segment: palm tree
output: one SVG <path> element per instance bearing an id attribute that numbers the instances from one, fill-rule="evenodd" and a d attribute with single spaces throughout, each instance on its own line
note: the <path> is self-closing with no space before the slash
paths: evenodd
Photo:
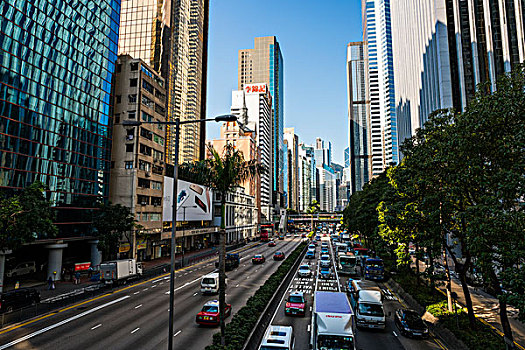
<path id="1" fill-rule="evenodd" d="M 255 160 L 245 161 L 242 152 L 235 149 L 233 145 L 227 144 L 224 149 L 222 156 L 212 147 L 208 146 L 210 152 L 213 157 L 200 162 L 207 166 L 207 174 L 206 185 L 212 188 L 220 194 L 221 206 L 221 223 L 219 235 L 220 240 L 219 245 L 219 304 L 220 316 L 221 344 L 225 346 L 225 317 L 224 313 L 225 307 L 225 244 L 226 237 L 225 224 L 225 207 L 227 194 L 236 187 L 248 180 L 253 179 L 256 175 L 265 171 L 260 163 Z"/>

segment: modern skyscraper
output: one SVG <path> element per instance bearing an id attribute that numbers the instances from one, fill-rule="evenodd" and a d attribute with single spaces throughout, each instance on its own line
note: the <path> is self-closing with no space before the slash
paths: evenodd
<path id="1" fill-rule="evenodd" d="M 363 41 L 367 43 L 367 47 L 368 77 L 367 85 L 369 89 L 371 130 L 372 172 L 373 176 L 381 174 L 388 165 L 397 164 L 399 160 L 396 110 L 395 101 L 392 44 L 390 9 L 390 0 L 362 0 L 363 30 Z"/>
<path id="2" fill-rule="evenodd" d="M 316 171 L 315 166 L 315 162 L 313 157 L 309 156 L 307 150 L 307 146 L 301 143 L 298 148 L 298 172 L 299 188 L 298 193 L 299 211 L 303 212 L 307 211 L 310 204 L 314 198 L 312 197 L 313 189 L 314 185 L 312 181 L 312 165 L 314 173 Z"/>
<path id="3" fill-rule="evenodd" d="M 283 147 L 283 132 L 284 124 L 283 120 L 284 106 L 284 64 L 280 46 L 275 36 L 255 38 L 255 44 L 254 49 L 247 49 L 239 50 L 238 63 L 238 89 L 242 90 L 245 85 L 255 83 L 267 83 L 272 98 L 273 126 L 273 189 L 273 203 L 283 205 L 281 196 L 284 192 L 283 165 L 284 158 Z"/>
<path id="4" fill-rule="evenodd" d="M 317 196 L 321 210 L 331 212 L 335 209 L 337 196 L 336 189 L 336 177 L 333 167 L 332 169 L 331 154 L 331 143 L 325 141 L 320 138 L 317 138 L 314 152 L 315 164 L 318 176 L 317 190 L 318 194 Z"/>
<path id="5" fill-rule="evenodd" d="M 111 89 L 117 54 L 120 0 L 88 0 L 75 4 L 69 1 L 40 0 L 28 1 L 3 0 L 0 6 L 0 188 L 15 190 L 21 189 L 38 180 L 49 187 L 51 200 L 57 210 L 57 221 L 61 237 L 74 236 L 88 236 L 92 234 L 91 219 L 88 209 L 96 208 L 97 199 L 107 200 L 109 189 L 112 107 Z"/>
<path id="6" fill-rule="evenodd" d="M 289 157 L 288 158 L 288 185 L 287 189 L 288 199 L 288 208 L 295 210 L 299 210 L 298 196 L 299 188 L 299 137 L 295 132 L 294 128 L 284 128 L 284 140 L 287 145 Z"/>
<path id="7" fill-rule="evenodd" d="M 168 119 L 196 120 L 205 118 L 206 111 L 207 50 L 208 32 L 209 0 L 179 0 L 175 1 L 151 0 L 128 0 L 122 2 L 121 33 L 119 40 L 119 54 L 128 54 L 135 58 L 141 58 L 154 69 L 161 72 L 167 83 L 168 95 L 167 105 Z M 179 157 L 180 162 L 205 159 L 205 123 L 192 123 L 181 126 L 180 150 Z M 167 126 L 166 161 L 170 164 L 174 163 L 175 140 L 172 127 Z"/>
<path id="8" fill-rule="evenodd" d="M 372 164 L 370 144 L 370 104 L 367 98 L 366 70 L 367 66 L 366 57 L 366 44 L 362 42 L 354 42 L 347 45 L 347 89 L 348 93 L 349 139 L 348 166 L 347 163 L 347 156 L 345 150 L 345 168 L 350 168 L 350 193 L 362 190 L 363 185 L 369 182 L 371 178 Z"/>
<path id="9" fill-rule="evenodd" d="M 238 116 L 248 128 L 255 131 L 255 135 L 260 154 L 260 160 L 266 171 L 261 176 L 261 220 L 268 221 L 272 219 L 271 214 L 272 202 L 272 182 L 273 156 L 272 152 L 273 138 L 272 99 L 266 83 L 252 84 L 245 85 L 244 90 L 232 91 L 232 98 L 231 113 Z"/>

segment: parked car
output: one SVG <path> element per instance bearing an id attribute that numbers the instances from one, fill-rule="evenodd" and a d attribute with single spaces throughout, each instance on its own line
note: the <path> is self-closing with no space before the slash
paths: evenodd
<path id="1" fill-rule="evenodd" d="M 265 262 L 265 258 L 264 255 L 262 255 L 258 254 L 260 255 L 255 255 L 252 259 L 252 263 L 255 264 L 261 264 Z"/>
<path id="2" fill-rule="evenodd" d="M 311 273 L 311 270 L 309 265 L 308 264 L 304 264 L 300 266 L 299 265 L 298 274 L 301 277 L 310 277 Z"/>
<path id="3" fill-rule="evenodd" d="M 220 321 L 219 308 L 219 300 L 213 300 L 205 303 L 202 309 L 196 316 L 196 323 L 203 325 L 207 325 L 218 326 Z M 231 316 L 231 304 L 226 304 L 225 309 L 225 317 Z"/>
<path id="4" fill-rule="evenodd" d="M 28 306 L 36 304 L 40 302 L 40 296 L 39 292 L 35 289 L 31 288 L 22 288 L 2 293 L 0 295 L 0 313 L 8 312 Z"/>
<path id="5" fill-rule="evenodd" d="M 429 334 L 428 328 L 421 318 L 417 312 L 413 310 L 403 309 L 398 309 L 395 313 L 395 323 L 401 334 L 405 336 L 418 337 L 426 338 Z"/>
<path id="6" fill-rule="evenodd" d="M 270 242 L 269 240 L 268 246 L 271 247 L 275 247 L 276 246 L 276 242 L 272 240 Z"/>
<path id="7" fill-rule="evenodd" d="M 5 273 L 6 277 L 10 277 L 8 278 L 34 273 L 36 272 L 36 266 L 35 261 L 28 261 L 26 262 L 22 262 L 15 265 L 10 268 L 7 269 Z"/>
<path id="8" fill-rule="evenodd" d="M 286 301 L 285 308 L 285 315 L 292 315 L 305 316 L 306 304 L 307 302 L 303 292 L 299 291 L 295 291 L 297 292 L 292 292 Z"/>
<path id="9" fill-rule="evenodd" d="M 274 260 L 278 261 L 283 260 L 285 259 L 285 255 L 284 252 L 280 251 L 279 251 L 275 252 L 275 253 L 273 257 Z"/>

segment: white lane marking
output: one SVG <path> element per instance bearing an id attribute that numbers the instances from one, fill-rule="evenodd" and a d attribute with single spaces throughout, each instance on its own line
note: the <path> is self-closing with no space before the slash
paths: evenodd
<path id="1" fill-rule="evenodd" d="M 311 326 L 309 323 L 307 327 L 307 332 L 310 332 L 310 328 Z"/>
<path id="2" fill-rule="evenodd" d="M 174 289 L 174 291 L 177 291 L 183 288 L 196 282 L 201 280 L 202 278 L 200 277 L 190 282 L 188 282 L 183 285 L 179 287 Z M 170 293 L 168 289 L 168 291 L 164 293 L 167 294 L 169 294 Z"/>
<path id="3" fill-rule="evenodd" d="M 164 278 L 161 278 L 157 279 L 151 282 L 154 283 L 155 283 L 160 281 Z"/>
<path id="4" fill-rule="evenodd" d="M 394 336 L 398 337 L 398 336 L 394 330 L 393 332 Z"/>
<path id="5" fill-rule="evenodd" d="M 240 285 L 238 284 L 234 287 L 238 287 Z"/>
<path id="6" fill-rule="evenodd" d="M 143 288 L 143 291 L 147 291 L 148 289 L 149 288 L 145 288 L 144 290 Z"/>
<path id="7" fill-rule="evenodd" d="M 140 328 L 137 328 L 132 331 L 131 330 L 131 334 L 132 334 L 138 331 Z"/>
<path id="8" fill-rule="evenodd" d="M 137 309 L 143 306 L 143 304 L 138 304 L 140 305 L 135 306 L 135 309 Z"/>
<path id="9" fill-rule="evenodd" d="M 103 325 L 101 324 L 99 324 L 95 326 L 90 329 L 93 330 L 98 328 Z"/>
<path id="10" fill-rule="evenodd" d="M 174 337 L 181 333 L 181 330 L 180 330 L 174 334 Z"/>
<path id="11" fill-rule="evenodd" d="M 198 294 L 198 293 L 197 292 L 192 295 L 195 296 Z"/>
<path id="12" fill-rule="evenodd" d="M 158 285 L 154 285 L 150 288 L 154 288 Z"/>
<path id="13" fill-rule="evenodd" d="M 17 344 L 39 335 L 65 324 L 97 311 L 108 306 L 115 304 L 126 299 L 130 297 L 129 295 L 120 298 L 86 311 L 77 315 L 71 317 L 55 324 L 49 326 L 42 329 L 29 334 L 4 345 L 0 346 L 0 350 L 6 349 Z"/>
<path id="14" fill-rule="evenodd" d="M 140 293 L 139 291 L 138 291 L 132 294 L 136 295 Z"/>
<path id="15" fill-rule="evenodd" d="M 312 306 L 310 306 L 310 313 L 312 310 Z"/>

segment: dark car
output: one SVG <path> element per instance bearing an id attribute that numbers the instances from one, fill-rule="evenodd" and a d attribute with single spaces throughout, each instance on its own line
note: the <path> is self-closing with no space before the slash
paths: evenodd
<path id="1" fill-rule="evenodd" d="M 268 243 L 269 248 L 270 247 L 275 247 L 276 246 L 276 242 L 272 240 Z"/>
<path id="2" fill-rule="evenodd" d="M 275 253 L 273 257 L 274 260 L 284 260 L 285 256 L 284 252 L 280 251 L 279 251 L 275 252 Z"/>
<path id="3" fill-rule="evenodd" d="M 395 323 L 401 334 L 405 336 L 427 338 L 429 333 L 428 328 L 421 318 L 417 312 L 413 310 L 403 309 L 398 309 L 395 313 Z"/>
<path id="4" fill-rule="evenodd" d="M 32 288 L 24 288 L 20 289 L 14 290 L 0 294 L 0 313 L 9 312 L 13 311 L 13 310 L 36 304 L 40 302 L 40 295 L 38 291 Z"/>
<path id="5" fill-rule="evenodd" d="M 265 257 L 262 255 L 255 255 L 252 259 L 252 263 L 255 264 L 261 264 L 265 262 Z"/>

